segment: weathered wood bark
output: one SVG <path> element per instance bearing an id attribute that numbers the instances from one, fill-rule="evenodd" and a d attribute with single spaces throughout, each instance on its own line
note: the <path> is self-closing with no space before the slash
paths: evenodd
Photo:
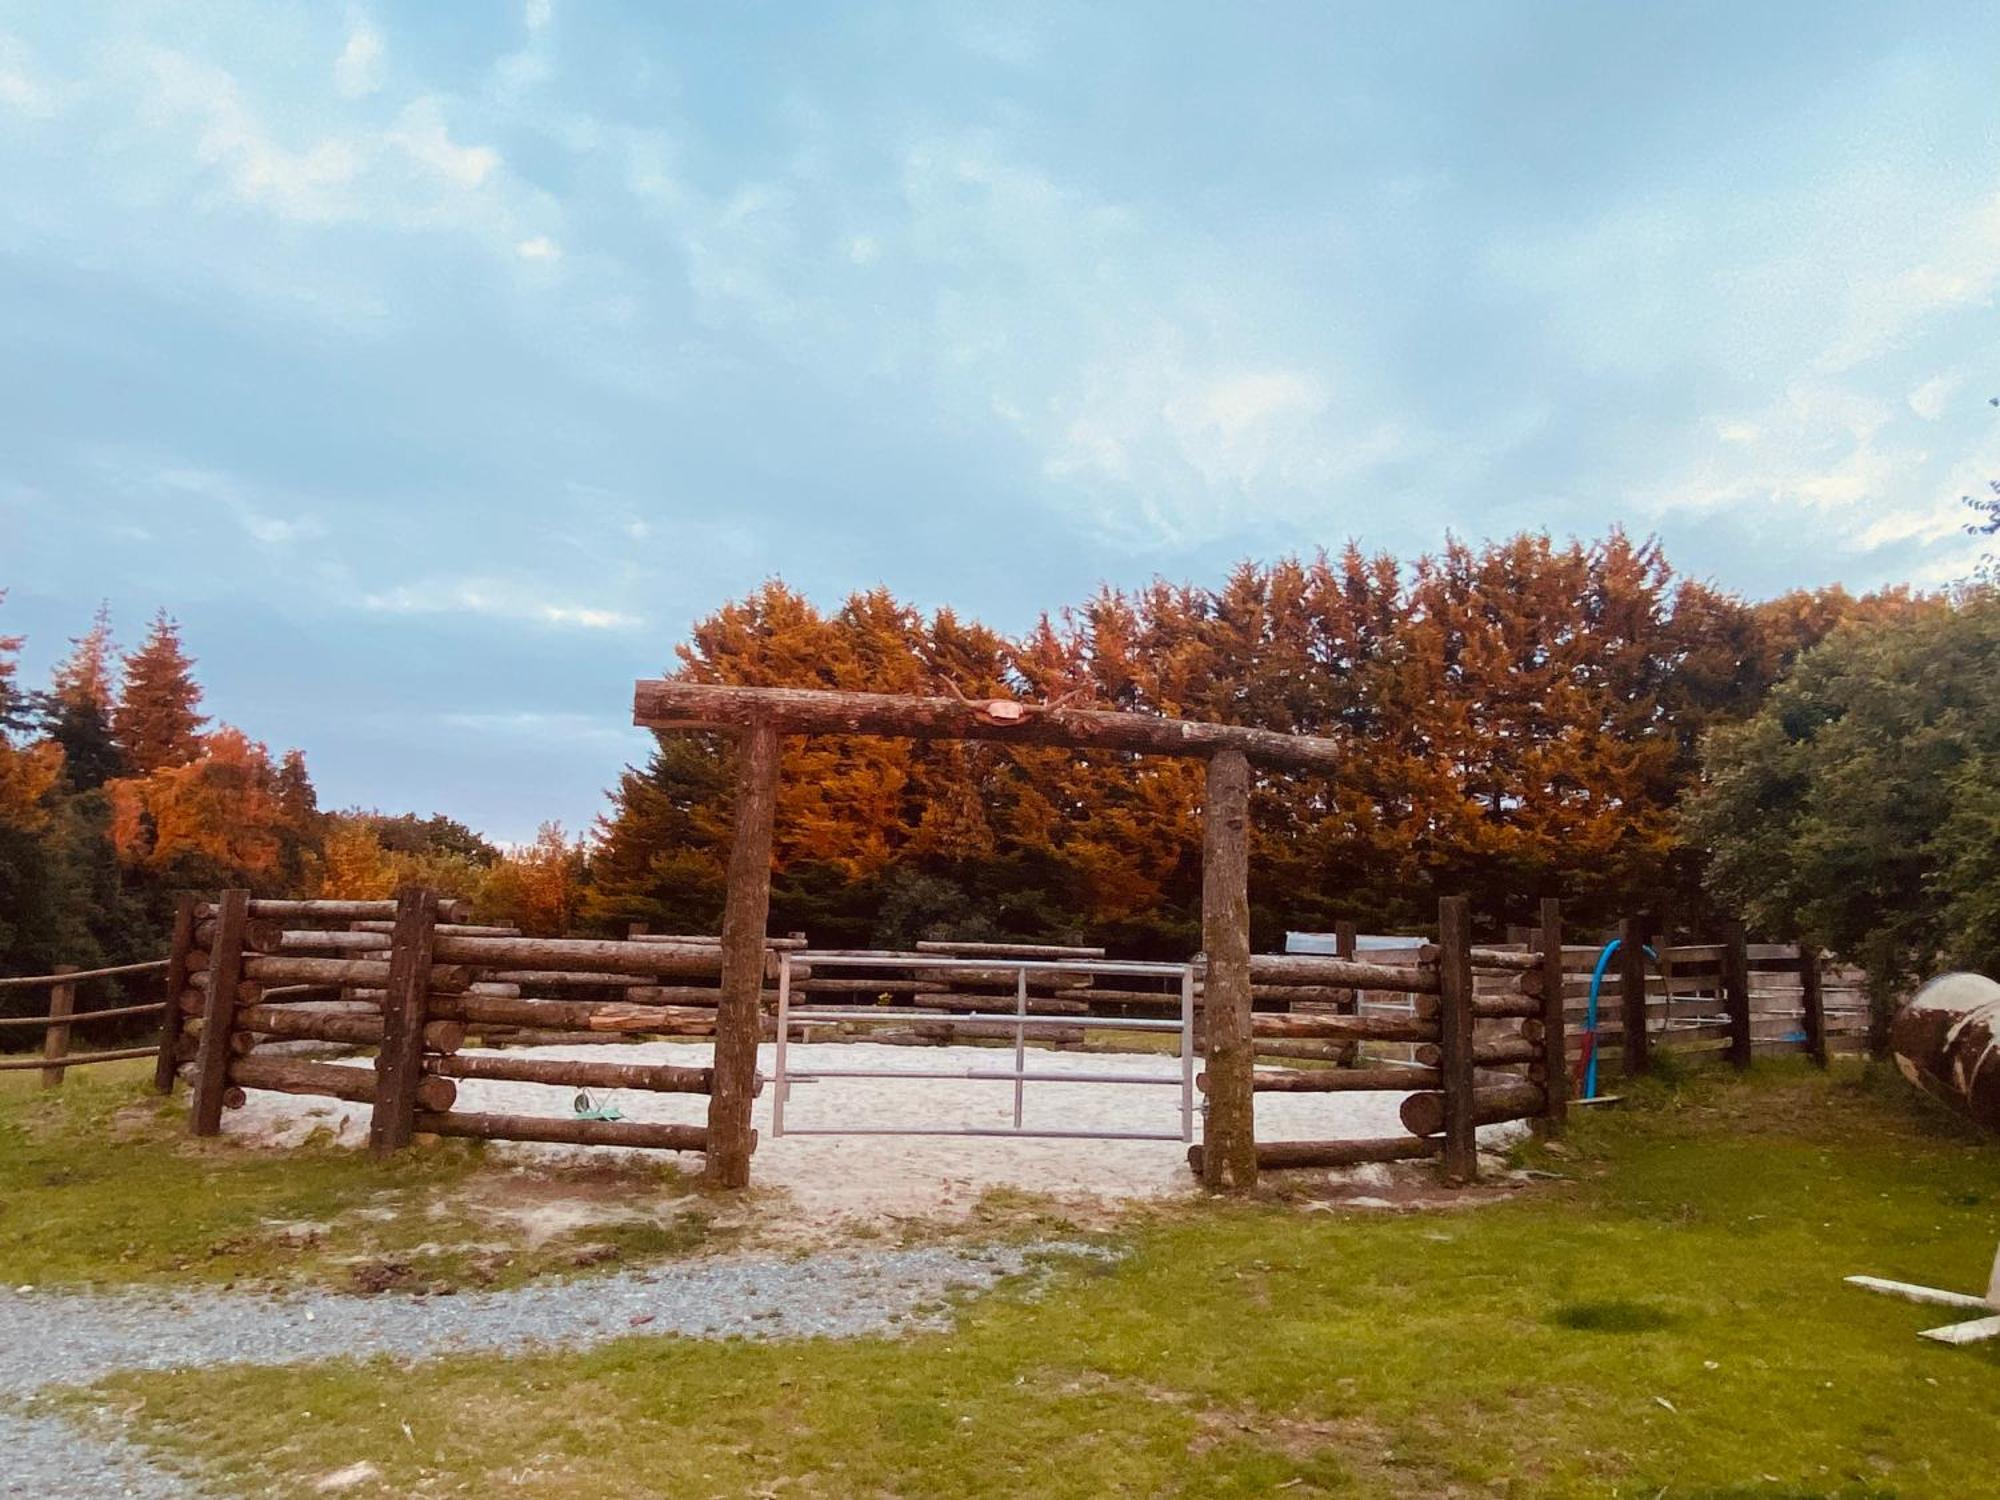
<path id="1" fill-rule="evenodd" d="M 1565 979 L 1561 903 L 1551 896 L 1540 901 L 1540 961 L 1542 965 L 1542 1010 L 1539 1038 L 1540 1056 L 1529 1077 L 1543 1086 L 1548 1106 L 1541 1125 L 1546 1134 L 1560 1134 L 1566 1123 L 1570 1085 L 1567 1052 Z"/>
<path id="2" fill-rule="evenodd" d="M 1470 1000 L 1471 1015 L 1476 1020 L 1511 1019 L 1538 1019 L 1542 1013 L 1542 998 L 1513 995 L 1475 995 Z M 1415 1016 L 1424 1019 L 1432 1019 L 1445 1013 L 1442 1001 L 1438 996 L 1417 995 L 1413 1002 Z"/>
<path id="3" fill-rule="evenodd" d="M 1536 1062 L 1544 1055 L 1542 1044 L 1523 1037 L 1475 1039 L 1472 1050 L 1475 1067 L 1497 1067 Z M 1444 1049 L 1440 1044 L 1418 1046 L 1414 1051 L 1415 1061 L 1429 1067 L 1441 1066 Z"/>
<path id="4" fill-rule="evenodd" d="M 1212 1190 L 1248 1190 L 1256 1182 L 1248 877 L 1250 764 L 1242 751 L 1230 749 L 1212 755 L 1207 768 L 1203 852 L 1203 941 L 1206 958 L 1204 1053 L 1210 1082 L 1204 1128 L 1203 1183 Z"/>
<path id="5" fill-rule="evenodd" d="M 1315 1039 L 1321 1040 L 1405 1042 L 1434 1042 L 1440 1035 L 1438 1020 L 1419 1017 L 1275 1014 L 1254 1014 L 1251 1021 L 1252 1035 L 1258 1038 Z"/>
<path id="6" fill-rule="evenodd" d="M 397 912 L 396 900 L 318 900 L 257 899 L 250 902 L 247 913 L 248 918 L 300 921 L 353 921 L 371 919 L 393 920 Z M 469 903 L 461 900 L 447 900 L 439 903 L 439 915 L 459 920 L 469 913 Z M 220 915 L 220 906 L 198 902 L 195 913 L 197 921 Z"/>
<path id="7" fill-rule="evenodd" d="M 566 1059 L 535 1059 L 473 1054 L 434 1059 L 430 1065 L 433 1072 L 446 1077 L 524 1082 L 576 1088 L 633 1089 L 661 1092 L 705 1094 L 711 1091 L 713 1069 L 658 1065 L 612 1063 Z"/>
<path id="8" fill-rule="evenodd" d="M 660 943 L 614 940 L 496 937 L 441 936 L 435 941 L 438 961 L 498 970 L 529 972 L 544 970 L 648 979 L 657 976 L 715 976 L 722 970 L 722 950 L 716 945 Z M 760 943 L 757 951 L 761 971 L 764 950 Z"/>
<path id="9" fill-rule="evenodd" d="M 274 953 L 279 951 L 286 933 L 281 923 L 273 919 L 263 918 L 252 918 L 246 921 L 241 945 L 246 953 Z M 217 929 L 217 919 L 211 918 L 196 923 L 193 936 L 196 947 L 206 948 L 212 943 Z"/>
<path id="10" fill-rule="evenodd" d="M 1350 963 L 1355 960 L 1358 946 L 1358 926 L 1353 920 L 1338 920 L 1335 925 L 1335 957 Z M 1350 987 L 1338 991 L 1334 1003 L 1339 1010 L 1351 1015 L 1359 1015 L 1360 993 Z M 1340 1059 L 1344 1066 L 1354 1066 L 1359 1060 L 1360 1048 L 1358 1042 L 1347 1044 Z M 1258 998 L 1257 987 L 1253 985 L 1253 1005 Z"/>
<path id="11" fill-rule="evenodd" d="M 519 999 L 469 994 L 431 995 L 427 1009 L 433 1018 L 454 1020 L 477 1026 L 503 1026 L 536 1029 L 611 1032 L 644 1032 L 665 1035 L 708 1035 L 714 1030 L 715 1010 L 630 1004 L 617 1001 L 564 1001 L 545 999 Z"/>
<path id="12" fill-rule="evenodd" d="M 1721 980 L 1724 1002 L 1730 1027 L 1729 1061 L 1737 1069 L 1747 1069 L 1753 1061 L 1753 1041 L 1750 1011 L 1750 979 L 1746 928 L 1739 920 L 1726 923 Z"/>
<path id="13" fill-rule="evenodd" d="M 1435 1067 L 1343 1067 L 1316 1069 L 1257 1069 L 1253 1076 L 1253 1088 L 1258 1092 L 1404 1092 L 1417 1089 L 1436 1089 L 1441 1078 Z M 1206 1074 L 1197 1081 L 1206 1089 Z"/>
<path id="14" fill-rule="evenodd" d="M 1650 1066 L 1650 1035 L 1647 1024 L 1646 969 L 1645 947 L 1647 939 L 1646 923 L 1636 918 L 1627 918 L 1620 921 L 1618 960 L 1621 1006 L 1621 1066 L 1625 1077 L 1636 1077 L 1648 1071 Z"/>
<path id="15" fill-rule="evenodd" d="M 239 937 L 249 917 L 249 896 L 246 890 L 223 891 L 216 908 L 218 929 L 207 974 L 202 1016 L 202 1033 L 190 1101 L 189 1130 L 195 1136 L 211 1136 L 219 1133 L 224 1094 L 229 1087 L 226 1074 L 231 1055 L 229 1041 L 244 960 Z"/>
<path id="16" fill-rule="evenodd" d="M 164 1095 L 171 1094 L 177 1071 L 177 1053 L 186 1018 L 178 1000 L 186 986 L 188 953 L 193 943 L 195 897 L 192 893 L 184 892 L 177 898 L 164 989 L 167 1003 L 164 1007 L 154 1079 L 154 1091 Z"/>
<path id="17" fill-rule="evenodd" d="M 1302 771 L 1333 771 L 1342 761 L 1336 742 L 1272 731 L 1081 708 L 1029 712 L 1016 722 L 998 723 L 964 700 L 802 689 L 718 686 L 670 680 L 645 680 L 635 686 L 634 724 L 656 730 L 738 728 L 768 723 L 779 734 L 858 734 L 896 737 L 969 739 L 1198 757 L 1231 750 L 1267 767 Z"/>
<path id="18" fill-rule="evenodd" d="M 1067 960 L 1104 959 L 1107 950 L 1102 947 L 1089 947 L 1037 944 L 937 940 L 916 942 L 914 948 L 917 953 L 943 956 Z"/>
<path id="19" fill-rule="evenodd" d="M 1464 1117 L 1474 1126 L 1527 1118 L 1540 1113 L 1547 1102 L 1541 1087 L 1525 1081 L 1479 1088 L 1470 1093 L 1470 1106 Z M 1449 1094 L 1433 1093 L 1413 1093 L 1400 1105 L 1399 1116 L 1406 1129 L 1420 1138 L 1446 1134 L 1446 1154 L 1450 1154 L 1449 1130 L 1452 1111 Z"/>
<path id="20" fill-rule="evenodd" d="M 708 1150 L 708 1130 L 703 1126 L 629 1121 L 602 1121 L 568 1118 L 479 1113 L 418 1113 L 414 1124 L 419 1133 L 490 1140 L 511 1140 L 576 1145 L 630 1147 L 687 1151 Z"/>
<path id="21" fill-rule="evenodd" d="M 379 1104 L 381 1077 L 373 1068 L 348 1066 L 299 1058 L 247 1056 L 234 1059 L 229 1068 L 229 1083 L 248 1089 L 337 1098 L 351 1102 Z M 449 1110 L 456 1101 L 457 1087 L 449 1078 L 426 1076 L 416 1081 L 415 1096 L 417 1109 L 429 1111 Z"/>
<path id="22" fill-rule="evenodd" d="M 1435 971 L 1427 967 L 1389 965 L 1317 955 L 1253 955 L 1250 966 L 1252 978 L 1261 983 L 1311 984 L 1398 993 L 1436 993 Z"/>
<path id="23" fill-rule="evenodd" d="M 58 983 L 51 987 L 49 1015 L 51 1019 L 44 1029 L 43 1065 L 40 1082 L 43 1090 L 59 1089 L 62 1084 L 65 1070 L 61 1060 L 69 1051 L 71 1029 L 67 1019 L 75 1010 L 76 987 L 74 980 Z M 75 974 L 78 966 L 71 964 L 56 964 L 52 971 L 57 974 Z"/>
<path id="24" fill-rule="evenodd" d="M 772 833 L 778 759 L 778 733 L 770 718 L 755 718 L 740 739 L 733 836 L 720 947 L 722 997 L 717 1009 L 713 1074 L 706 1135 L 705 1178 L 720 1187 L 747 1187 L 756 1134 L 751 1127 L 751 1105 L 756 1091 L 757 1047 L 762 1028 L 760 999 L 767 960 L 765 942 L 769 911 Z"/>
<path id="25" fill-rule="evenodd" d="M 1438 1100 L 1440 1113 L 1439 1128 L 1444 1132 L 1443 1169 L 1446 1179 L 1466 1184 L 1477 1179 L 1477 1159 L 1474 1110 L 1474 1032 L 1469 901 L 1464 897 L 1446 897 L 1439 901 L 1439 941 L 1436 967 L 1441 1005 L 1439 1045 L 1442 1094 L 1411 1096 Z M 1405 1100 L 1403 1119 L 1408 1127 L 1410 1102 Z M 1437 1132 L 1412 1128 L 1414 1135 L 1426 1136 Z"/>
<path id="26" fill-rule="evenodd" d="M 1802 941 L 1799 946 L 1799 969 L 1806 1053 L 1817 1066 L 1823 1069 L 1829 1066 L 1829 1055 L 1823 992 L 1822 953 L 1816 945 Z"/>
<path id="27" fill-rule="evenodd" d="M 1439 1144 L 1434 1140 L 1395 1137 L 1387 1138 L 1309 1141 L 1266 1142 L 1257 1145 L 1258 1168 L 1265 1170 L 1349 1167 L 1371 1163 L 1426 1159 L 1439 1155 Z M 1188 1161 L 1198 1174 L 1203 1170 L 1203 1147 L 1198 1143 L 1189 1148 Z"/>
<path id="28" fill-rule="evenodd" d="M 383 1012 L 383 1038 L 376 1062 L 379 1079 L 369 1130 L 370 1151 L 379 1158 L 409 1145 L 414 1131 L 413 1117 L 417 1109 L 423 1034 L 432 973 L 438 903 L 434 890 L 410 887 L 399 895 Z"/>
<path id="29" fill-rule="evenodd" d="M 380 1015 L 309 1010 L 292 1007 L 259 1005 L 240 1008 L 235 1021 L 243 1031 L 292 1039 L 319 1040 L 358 1046 L 380 1045 L 384 1035 L 384 1021 Z M 427 1021 L 423 1029 L 423 1051 L 450 1053 L 458 1050 L 464 1043 L 466 1032 L 463 1022 L 448 1020 Z"/>

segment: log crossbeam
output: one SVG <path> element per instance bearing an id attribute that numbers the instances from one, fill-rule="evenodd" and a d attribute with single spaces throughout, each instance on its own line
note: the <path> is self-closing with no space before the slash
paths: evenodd
<path id="1" fill-rule="evenodd" d="M 635 689 L 634 724 L 658 731 L 740 731 L 762 722 L 781 734 L 850 734 L 927 739 L 950 738 L 1206 758 L 1226 749 L 1240 751 L 1254 764 L 1274 769 L 1329 773 L 1340 766 L 1340 747 L 1332 740 L 1261 729 L 1051 704 L 1014 717 L 995 713 L 994 700 L 974 702 L 952 697 L 926 697 L 805 689 L 726 686 L 658 679 L 639 681 Z"/>

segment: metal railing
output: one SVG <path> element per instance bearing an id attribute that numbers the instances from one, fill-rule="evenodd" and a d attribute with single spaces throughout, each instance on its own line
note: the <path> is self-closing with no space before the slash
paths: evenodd
<path id="1" fill-rule="evenodd" d="M 780 954 L 772 1103 L 772 1135 L 1016 1136 L 1034 1138 L 1193 1141 L 1196 1107 L 1194 1035 L 1194 965 L 1186 964 L 1081 960 L 933 957 L 929 955 L 819 954 L 808 952 Z M 827 1079 L 960 1080 L 1013 1083 L 1012 1126 L 787 1126 L 786 1107 L 791 1084 Z M 1013 1034 L 1013 1068 L 937 1069 L 825 1068 L 791 1072 L 788 1045 L 794 1024 L 901 1025 L 914 1021 L 1011 1027 Z M 919 969 L 925 971 L 1014 972 L 1016 1001 L 1011 1011 L 931 1011 L 899 1006 L 841 1006 L 793 1008 L 794 960 L 812 970 L 829 967 Z M 1025 1123 L 1025 1090 L 1028 1083 L 1115 1084 L 1180 1087 L 1180 1132 L 1029 1128 Z M 1027 1033 L 1050 1028 L 1179 1035 L 1178 1070 L 1172 1074 L 1028 1069 Z M 1064 974 L 1178 981 L 1180 1013 L 1178 1020 L 1084 1014 L 1038 1015 L 1029 1013 L 1029 976 Z"/>

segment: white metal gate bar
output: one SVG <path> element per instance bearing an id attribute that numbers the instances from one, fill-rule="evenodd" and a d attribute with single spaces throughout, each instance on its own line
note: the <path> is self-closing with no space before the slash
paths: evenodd
<path id="1" fill-rule="evenodd" d="M 780 953 L 772 1109 L 772 1135 L 1011 1136 L 1070 1139 L 1193 1140 L 1195 1108 L 1194 971 L 1193 965 L 1109 960 L 1048 960 L 940 957 L 878 953 L 816 953 Z M 923 1126 L 786 1127 L 785 1111 L 791 1082 L 839 1078 L 1012 1081 L 1014 1089 L 1012 1128 Z M 927 1020 L 1011 1025 L 1014 1030 L 1014 1068 L 918 1069 L 818 1068 L 796 1074 L 789 1070 L 788 1043 L 792 1024 L 888 1025 Z M 792 1008 L 793 959 L 815 969 L 827 966 L 1015 971 L 1015 1008 L 1010 1012 L 964 1012 L 845 1006 Z M 1157 1085 L 1180 1086 L 1182 1127 L 1179 1133 L 1025 1128 L 1025 1085 L 1030 1082 Z M 1027 1069 L 1026 1038 L 1030 1030 L 1050 1027 L 1180 1034 L 1177 1074 L 1085 1073 Z M 1028 1011 L 1029 976 L 1064 973 L 1172 979 L 1180 983 L 1180 1020 L 1081 1015 L 1031 1015 Z"/>

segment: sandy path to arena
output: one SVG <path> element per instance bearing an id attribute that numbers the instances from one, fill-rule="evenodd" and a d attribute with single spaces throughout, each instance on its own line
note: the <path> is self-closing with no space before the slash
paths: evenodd
<path id="1" fill-rule="evenodd" d="M 1097 1203 L 1176 1197 L 1198 1191 L 1181 1141 L 877 1135 L 772 1135 L 772 1088 L 766 1086 L 753 1111 L 761 1139 L 752 1165 L 755 1186 L 786 1189 L 802 1213 L 815 1220 L 962 1216 L 989 1190 L 1009 1189 Z M 786 1128 L 876 1126 L 1007 1128 L 1012 1124 L 1012 1082 L 958 1079 L 834 1079 L 794 1083 L 786 1112 Z M 1105 1073 L 1173 1080 L 1157 1085 L 1033 1082 L 1026 1084 L 1024 1123 L 1028 1128 L 1174 1133 L 1180 1130 L 1179 1062 L 1169 1055 L 1029 1051 L 1029 1069 L 1057 1073 Z M 1401 1135 L 1397 1110 L 1404 1095 L 1392 1093 L 1266 1094 L 1257 1096 L 1258 1134 L 1264 1139 L 1315 1139 Z M 1011 1069 L 1011 1050 L 985 1047 L 902 1047 L 863 1043 L 792 1044 L 787 1067 L 794 1076 L 819 1068 L 924 1071 Z M 224 1133 L 285 1145 L 323 1127 L 358 1145 L 366 1138 L 366 1106 L 253 1091 L 245 1108 L 225 1116 Z M 564 1115 L 571 1111 L 571 1091 L 534 1084 L 461 1079 L 459 1110 Z M 700 1043 L 651 1042 L 620 1047 L 552 1047 L 512 1050 L 506 1055 L 708 1066 L 711 1049 Z M 620 1090 L 599 1097 L 629 1119 L 701 1123 L 707 1097 Z M 498 1148 L 532 1158 L 558 1156 L 578 1148 L 519 1143 Z M 1483 1129 L 1482 1143 L 1506 1139 L 1517 1127 Z M 760 1048 L 760 1070 L 774 1072 L 773 1048 Z"/>

